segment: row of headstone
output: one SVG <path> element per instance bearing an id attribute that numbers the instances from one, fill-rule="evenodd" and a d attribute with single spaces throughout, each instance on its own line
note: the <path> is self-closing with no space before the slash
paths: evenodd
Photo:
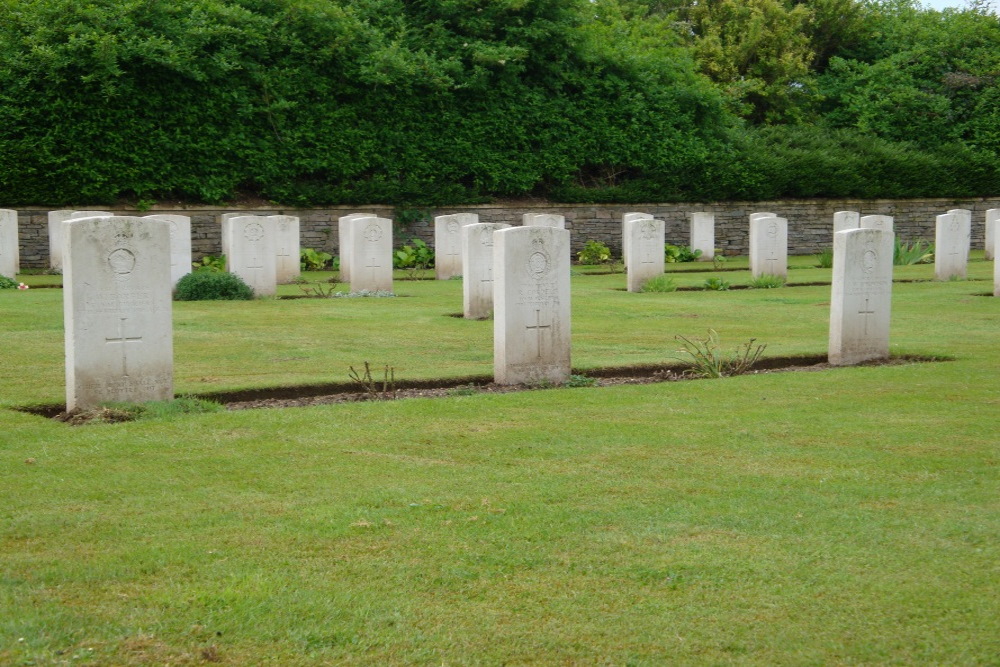
<path id="1" fill-rule="evenodd" d="M 935 277 L 939 280 L 962 279 L 967 278 L 967 267 L 970 247 L 971 225 L 971 211 L 964 209 L 953 209 L 936 218 L 934 258 L 935 262 Z"/>
<path id="2" fill-rule="evenodd" d="M 771 275 L 787 279 L 787 266 L 788 226 L 787 219 L 779 217 L 775 214 L 770 212 L 750 213 L 749 240 L 749 263 L 751 272 L 754 278 L 758 278 L 764 275 Z"/>
<path id="3" fill-rule="evenodd" d="M 349 284 L 351 292 L 374 291 L 392 292 L 393 248 L 392 220 L 362 213 L 354 213 L 338 218 L 338 236 L 340 247 L 340 280 Z"/>
<path id="4" fill-rule="evenodd" d="M 260 295 L 275 295 L 277 283 L 293 282 L 300 274 L 300 226 L 298 217 L 283 215 L 263 216 L 228 213 L 220 216 L 222 251 L 226 258 L 226 270 L 238 275 Z"/>
<path id="5" fill-rule="evenodd" d="M 691 212 L 689 247 L 695 251 L 701 250 L 698 261 L 710 261 L 714 259 L 715 231 L 715 221 L 713 213 L 705 212 Z M 629 212 L 622 215 L 623 237 L 622 247 L 623 251 L 622 256 L 626 267 L 630 266 L 630 248 L 631 238 L 627 227 L 630 222 L 643 219 L 652 220 L 654 215 L 641 212 Z"/>
<path id="6" fill-rule="evenodd" d="M 17 211 L 0 208 L 0 275 L 13 279 L 20 272 L 19 245 L 17 219 Z"/>

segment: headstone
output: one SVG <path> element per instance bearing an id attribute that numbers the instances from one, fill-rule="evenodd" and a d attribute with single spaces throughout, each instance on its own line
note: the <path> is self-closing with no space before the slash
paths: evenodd
<path id="1" fill-rule="evenodd" d="M 363 213 L 353 213 L 338 218 L 338 250 L 340 259 L 339 270 L 339 276 L 340 282 L 346 283 L 350 283 L 350 271 L 351 249 L 353 246 L 350 221 L 363 218 L 374 218 L 374 215 Z"/>
<path id="2" fill-rule="evenodd" d="M 173 375 L 169 227 L 167 222 L 128 216 L 66 220 L 63 224 L 65 253 L 63 266 L 67 410 L 93 408 L 104 402 L 138 402 L 173 399 Z"/>
<path id="3" fill-rule="evenodd" d="M 227 270 L 241 277 L 254 291 L 255 295 L 260 296 L 274 295 L 276 291 L 276 250 L 274 225 L 264 216 L 249 215 L 229 218 L 227 222 L 229 226 L 229 252 L 226 257 Z"/>
<path id="4" fill-rule="evenodd" d="M 392 282 L 392 221 L 386 218 L 374 217 L 361 217 L 346 222 L 351 228 L 348 237 L 351 244 L 349 249 L 350 283 L 350 292 L 371 291 L 382 291 L 391 292 L 393 287 Z"/>
<path id="5" fill-rule="evenodd" d="M 17 210 L 0 209 L 0 275 L 12 279 L 20 272 L 19 259 L 19 247 Z"/>
<path id="6" fill-rule="evenodd" d="M 434 217 L 435 276 L 437 280 L 447 280 L 455 276 L 463 275 L 462 247 L 462 228 L 467 225 L 478 223 L 478 215 L 470 213 L 460 213 Z"/>
<path id="7" fill-rule="evenodd" d="M 664 273 L 665 263 L 664 247 L 665 243 L 665 222 L 661 220 L 640 219 L 625 223 L 629 235 L 630 257 L 627 266 L 627 291 L 632 292 L 640 292 L 644 284 L 650 279 Z"/>
<path id="8" fill-rule="evenodd" d="M 715 218 L 714 213 L 706 212 L 693 212 L 691 215 L 691 227 L 690 240 L 692 250 L 700 250 L 702 254 L 698 257 L 698 261 L 711 261 L 714 259 L 715 229 Z"/>
<path id="9" fill-rule="evenodd" d="M 893 236 L 891 232 L 875 229 L 858 229 L 839 232 L 834 235 L 829 352 L 829 363 L 836 366 L 857 364 L 868 360 L 888 358 L 893 260 Z"/>
<path id="10" fill-rule="evenodd" d="M 461 227 L 463 291 L 463 314 L 466 319 L 485 319 L 491 315 L 494 308 L 493 296 L 494 288 L 493 259 L 494 242 L 493 232 L 511 227 L 502 223 L 474 223 Z"/>
<path id="11" fill-rule="evenodd" d="M 967 264 L 970 245 L 971 223 L 971 217 L 959 212 L 950 212 L 936 217 L 935 245 L 934 255 L 935 261 L 935 279 L 944 281 L 954 278 L 964 279 L 967 274 Z"/>
<path id="12" fill-rule="evenodd" d="M 833 218 L 833 234 L 850 229 L 856 229 L 860 228 L 860 221 L 861 217 L 859 212 L 853 211 L 839 211 L 834 213 Z"/>
<path id="13" fill-rule="evenodd" d="M 750 222 L 751 222 L 757 219 L 764 218 L 777 217 L 777 214 L 770 212 L 757 212 L 749 214 L 749 218 Z"/>
<path id="14" fill-rule="evenodd" d="M 751 219 L 750 224 L 749 249 L 750 255 L 750 268 L 754 279 L 763 275 L 772 275 L 787 278 L 787 220 L 779 217 L 759 217 Z"/>
<path id="15" fill-rule="evenodd" d="M 280 284 L 291 283 L 301 274 L 300 255 L 300 221 L 298 217 L 285 215 L 274 215 L 267 218 L 274 227 L 275 233 L 276 257 L 276 281 Z"/>
<path id="16" fill-rule="evenodd" d="M 986 210 L 985 225 L 984 259 L 988 260 L 995 260 L 996 256 L 995 248 L 996 230 L 1000 216 L 1000 209 L 990 209 Z"/>
<path id="17" fill-rule="evenodd" d="M 555 228 L 560 229 L 565 229 L 565 219 L 562 215 L 542 213 L 541 214 L 533 213 L 529 213 L 522 216 L 522 221 L 524 226 L 538 226 Z"/>
<path id="18" fill-rule="evenodd" d="M 171 283 L 174 287 L 181 278 L 192 271 L 191 217 L 179 215 L 161 215 L 157 214 L 143 217 L 146 219 L 161 220 L 168 223 L 170 235 L 170 257 Z"/>
<path id="19" fill-rule="evenodd" d="M 893 217 L 884 215 L 872 215 L 860 217 L 859 227 L 863 229 L 877 229 L 888 232 L 893 232 Z"/>
<path id="20" fill-rule="evenodd" d="M 1000 234 L 995 234 L 993 240 L 994 274 L 994 297 L 1000 297 L 1000 259 L 996 259 L 1000 256 Z"/>
<path id="21" fill-rule="evenodd" d="M 641 212 L 628 212 L 622 215 L 622 260 L 625 266 L 628 266 L 629 254 L 629 243 L 630 241 L 626 226 L 629 221 L 643 219 L 653 219 L 653 215 Z"/>
<path id="22" fill-rule="evenodd" d="M 234 218 L 246 215 L 245 213 L 239 212 L 232 212 L 219 215 L 220 225 L 220 246 L 222 255 L 226 257 L 228 266 L 228 257 L 230 253 L 230 248 L 231 228 L 230 221 Z"/>
<path id="23" fill-rule="evenodd" d="M 570 232 L 562 229 L 528 226 L 501 230 L 494 233 L 494 377 L 497 384 L 514 384 L 548 382 L 559 383 L 567 381 L 571 375 L 570 354 Z"/>
<path id="24" fill-rule="evenodd" d="M 58 270 L 62 268 L 63 259 L 63 235 L 62 224 L 65 220 L 82 218 L 86 217 L 111 216 L 112 212 L 102 211 L 57 210 L 48 212 L 48 231 L 50 254 L 50 268 Z"/>

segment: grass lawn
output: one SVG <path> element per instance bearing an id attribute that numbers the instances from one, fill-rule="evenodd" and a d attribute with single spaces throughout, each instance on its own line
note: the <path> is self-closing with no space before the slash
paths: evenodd
<path id="1" fill-rule="evenodd" d="M 9 408 L 64 400 L 61 290 L 0 290 L 0 664 L 571 664 L 796 664 L 878 663 L 997 664 L 1000 646 L 1000 300 L 989 296 L 993 266 L 974 253 L 969 281 L 933 282 L 933 266 L 898 267 L 893 287 L 892 353 L 945 356 L 953 361 L 633 386 L 553 389 L 518 393 L 175 416 L 136 422 L 72 427 Z M 351 364 L 393 365 L 400 380 L 492 374 L 492 322 L 461 320 L 461 282 L 398 281 L 396 298 L 174 303 L 176 392 L 180 393 L 346 381 Z M 575 271 L 573 283 L 573 365 L 578 369 L 671 361 L 676 335 L 701 336 L 715 328 L 729 349 L 753 337 L 768 345 L 766 356 L 826 354 L 830 287 L 639 294 L 624 293 L 624 276 Z M 698 286 L 711 274 L 742 285 L 750 273 L 689 266 L 672 273 L 678 285 Z M 829 282 L 830 269 L 811 268 L 810 258 L 792 258 L 791 283 Z M 20 276 L 38 287 L 51 276 Z"/>

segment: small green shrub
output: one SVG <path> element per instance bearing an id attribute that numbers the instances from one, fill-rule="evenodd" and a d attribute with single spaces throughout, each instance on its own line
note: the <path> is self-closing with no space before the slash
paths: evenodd
<path id="1" fill-rule="evenodd" d="M 226 272 L 210 272 L 206 271 L 188 274 L 179 280 L 175 289 L 175 300 L 182 301 L 225 300 L 249 300 L 254 298 L 253 290 L 237 275 Z"/>
<path id="2" fill-rule="evenodd" d="M 751 278 L 747 283 L 750 288 L 755 289 L 769 289 L 782 287 L 785 285 L 786 281 L 784 277 L 778 275 L 768 274 L 763 274 L 755 278 Z"/>
<path id="3" fill-rule="evenodd" d="M 665 275 L 660 275 L 652 278 L 644 283 L 641 288 L 641 292 L 646 293 L 662 293 L 673 292 L 677 290 L 677 285 L 672 277 Z"/>
<path id="4" fill-rule="evenodd" d="M 585 244 L 584 248 L 578 254 L 579 263 L 583 265 L 598 265 L 610 263 L 612 259 L 611 251 L 607 245 L 595 240 L 588 240 Z"/>
<path id="5" fill-rule="evenodd" d="M 209 273 L 218 273 L 225 272 L 226 262 L 226 255 L 215 256 L 211 255 L 204 255 L 200 261 L 192 263 L 194 272 Z"/>
<path id="6" fill-rule="evenodd" d="M 756 339 L 752 338 L 746 343 L 738 347 L 731 355 L 727 356 L 722 352 L 719 335 L 715 330 L 709 328 L 707 337 L 702 339 L 697 338 L 693 340 L 681 335 L 674 336 L 683 346 L 676 351 L 686 356 L 676 358 L 691 364 L 685 375 L 706 378 L 720 378 L 747 373 L 759 359 L 766 348 L 766 344 L 754 345 Z"/>
<path id="7" fill-rule="evenodd" d="M 928 263 L 934 261 L 934 245 L 925 241 L 919 240 L 908 243 L 897 238 L 894 243 L 894 254 L 893 261 L 894 265 L 909 265 L 923 263 Z"/>
<path id="8" fill-rule="evenodd" d="M 573 388 L 580 387 L 586 387 L 595 386 L 597 383 L 597 379 L 583 375 L 577 374 L 572 374 L 568 380 L 562 386 Z"/>
<path id="9" fill-rule="evenodd" d="M 427 245 L 424 241 L 415 238 L 411 240 L 409 245 L 405 245 L 394 253 L 393 258 L 393 267 L 399 269 L 409 269 L 418 270 L 431 268 L 434 266 L 435 258 L 434 250 Z"/>
<path id="10" fill-rule="evenodd" d="M 816 255 L 817 261 L 817 266 L 820 268 L 832 268 L 833 264 L 833 252 L 832 248 L 827 248 L 822 250 Z"/>
<path id="11" fill-rule="evenodd" d="M 300 268 L 303 270 L 316 271 L 324 269 L 333 258 L 332 254 L 321 251 L 317 251 L 312 248 L 302 248 L 300 252 Z"/>
<path id="12" fill-rule="evenodd" d="M 18 282 L 6 276 L 0 275 L 0 289 L 16 289 L 18 286 Z"/>
<path id="13" fill-rule="evenodd" d="M 727 262 L 727 258 L 721 254 L 720 249 L 715 249 L 715 251 L 712 260 L 713 268 L 717 270 L 721 269 L 725 264 Z"/>
<path id="14" fill-rule="evenodd" d="M 694 262 L 702 255 L 702 250 L 693 250 L 688 246 L 676 246 L 669 243 L 665 245 L 665 261 L 668 263 L 677 263 Z"/>
<path id="15" fill-rule="evenodd" d="M 715 276 L 705 279 L 703 285 L 703 289 L 710 291 L 726 291 L 730 289 L 731 283 L 719 277 L 713 277 Z"/>

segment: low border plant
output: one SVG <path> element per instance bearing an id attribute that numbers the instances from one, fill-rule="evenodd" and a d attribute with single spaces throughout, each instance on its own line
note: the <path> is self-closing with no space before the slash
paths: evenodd
<path id="1" fill-rule="evenodd" d="M 728 291 L 732 284 L 721 277 L 713 276 L 705 280 L 702 286 L 705 291 Z"/>
<path id="2" fill-rule="evenodd" d="M 684 373 L 687 377 L 718 378 L 740 375 L 749 372 L 762 355 L 767 344 L 755 344 L 757 338 L 751 338 L 748 342 L 741 345 L 731 354 L 726 355 L 722 350 L 719 334 L 713 329 L 709 329 L 706 338 L 690 338 L 677 334 L 675 338 L 683 346 L 676 351 L 683 356 L 674 357 L 691 365 Z"/>
<path id="3" fill-rule="evenodd" d="M 641 288 L 641 292 L 646 293 L 664 293 L 675 292 L 678 287 L 676 283 L 672 277 L 663 274 L 654 277 L 645 282 Z"/>
<path id="4" fill-rule="evenodd" d="M 750 289 L 768 289 L 779 288 L 785 286 L 786 280 L 783 276 L 771 274 L 761 274 L 761 275 L 750 279 L 747 284 Z"/>

